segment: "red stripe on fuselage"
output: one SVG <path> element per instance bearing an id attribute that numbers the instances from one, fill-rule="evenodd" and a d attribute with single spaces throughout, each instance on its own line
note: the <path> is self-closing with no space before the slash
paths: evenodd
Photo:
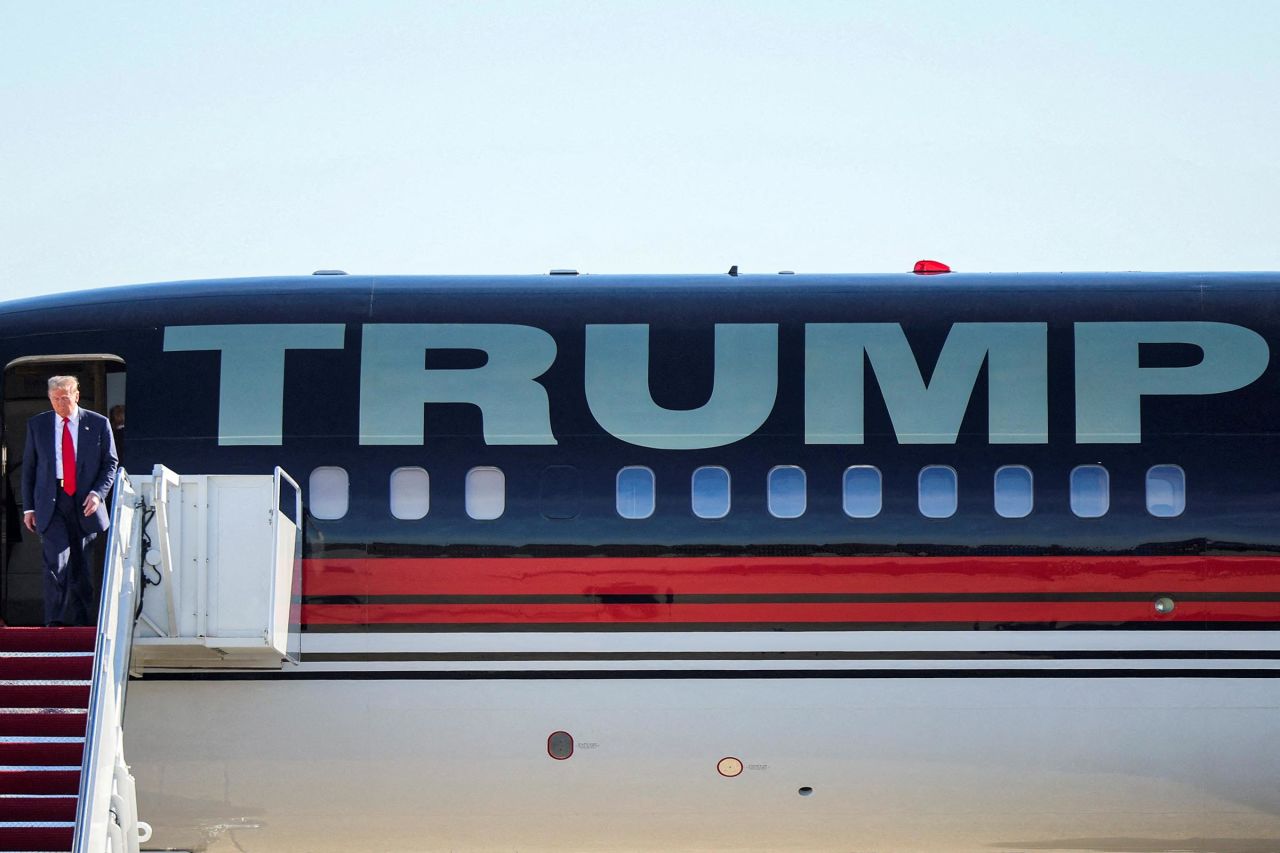
<path id="1" fill-rule="evenodd" d="M 862 604 L 858 603 L 818 604 L 477 604 L 306 605 L 303 609 L 304 625 L 447 624 L 536 624 L 633 623 L 691 624 L 712 623 L 1036 623 L 1231 622 L 1280 622 L 1280 602 L 1194 602 L 1178 605 L 1172 614 L 1160 615 L 1146 602 L 927 603 Z"/>
<path id="2" fill-rule="evenodd" d="M 853 557 L 793 558 L 753 557 L 552 558 L 304 559 L 304 593 L 309 596 L 338 595 L 474 595 L 655 593 L 659 594 L 826 593 L 983 593 L 1280 592 L 1280 558 L 1265 557 Z"/>
<path id="3" fill-rule="evenodd" d="M 1231 601 L 1230 594 L 1253 595 L 1280 592 L 1280 560 L 1268 557 L 866 557 L 796 558 L 753 557 L 306 559 L 303 592 L 308 599 L 349 595 L 363 601 L 350 603 L 306 603 L 302 622 L 313 625 L 444 624 L 725 623 L 1004 623 L 1261 622 L 1280 621 L 1280 602 Z M 965 594 L 964 601 L 838 602 L 762 602 L 681 603 L 680 596 L 824 594 L 904 595 Z M 1151 601 L 980 601 L 973 595 L 1171 595 L 1216 595 L 1217 601 L 1178 601 L 1172 613 L 1157 613 Z M 655 602 L 521 603 L 520 596 L 655 596 Z M 503 596 L 504 602 L 377 603 L 377 596 Z"/>

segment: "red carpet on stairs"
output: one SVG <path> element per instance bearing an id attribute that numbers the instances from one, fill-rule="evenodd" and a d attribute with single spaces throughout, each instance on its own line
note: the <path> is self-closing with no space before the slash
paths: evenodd
<path id="1" fill-rule="evenodd" d="M 0 851 L 71 851 L 84 743 L 96 628 L 22 628 L 0 627 Z"/>

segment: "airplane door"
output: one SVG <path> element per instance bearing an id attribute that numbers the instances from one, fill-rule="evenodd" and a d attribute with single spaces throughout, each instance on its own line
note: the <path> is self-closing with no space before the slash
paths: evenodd
<path id="1" fill-rule="evenodd" d="M 277 576 L 273 591 L 275 596 L 273 617 L 278 630 L 287 630 L 286 659 L 297 664 L 301 659 L 301 602 L 303 598 L 302 547 L 304 539 L 301 488 L 289 474 L 277 466 L 274 471 L 273 506 L 273 567 Z M 288 589 L 289 595 L 280 595 L 280 589 Z M 285 586 L 285 575 L 291 579 Z"/>
<path id="2" fill-rule="evenodd" d="M 5 367 L 2 381 L 3 405 L 0 420 L 0 596 L 0 620 L 9 625 L 40 625 L 43 620 L 41 552 L 38 537 L 25 530 L 22 521 L 22 462 L 26 439 L 26 423 L 31 416 L 50 409 L 46 381 L 53 375 L 74 375 L 80 381 L 80 406 L 107 416 L 114 408 L 122 429 L 115 431 L 119 444 L 123 444 L 123 418 L 125 398 L 125 364 L 120 357 L 108 354 L 70 354 L 17 358 Z M 99 557 L 95 571 L 95 583 L 100 579 L 101 561 Z M 98 537 L 99 550 L 105 546 L 105 537 Z"/>

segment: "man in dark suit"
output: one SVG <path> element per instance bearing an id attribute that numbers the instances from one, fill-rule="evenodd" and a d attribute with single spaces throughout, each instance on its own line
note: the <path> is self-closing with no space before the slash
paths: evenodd
<path id="1" fill-rule="evenodd" d="M 54 410 L 30 418 L 23 464 L 24 524 L 29 531 L 40 533 L 43 548 L 45 625 L 93 625 L 96 620 L 93 585 L 88 562 L 92 540 L 110 525 L 105 499 L 114 481 L 119 463 L 110 425 L 104 416 L 79 408 L 79 381 L 73 376 L 53 376 L 48 381 L 48 395 Z"/>

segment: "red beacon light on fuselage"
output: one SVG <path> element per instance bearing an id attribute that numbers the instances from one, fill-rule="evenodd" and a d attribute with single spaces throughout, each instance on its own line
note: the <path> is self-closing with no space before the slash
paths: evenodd
<path id="1" fill-rule="evenodd" d="M 921 275 L 929 275 L 949 273 L 953 270 L 946 264 L 938 261 L 925 259 L 917 261 L 914 266 L 913 273 Z"/>

